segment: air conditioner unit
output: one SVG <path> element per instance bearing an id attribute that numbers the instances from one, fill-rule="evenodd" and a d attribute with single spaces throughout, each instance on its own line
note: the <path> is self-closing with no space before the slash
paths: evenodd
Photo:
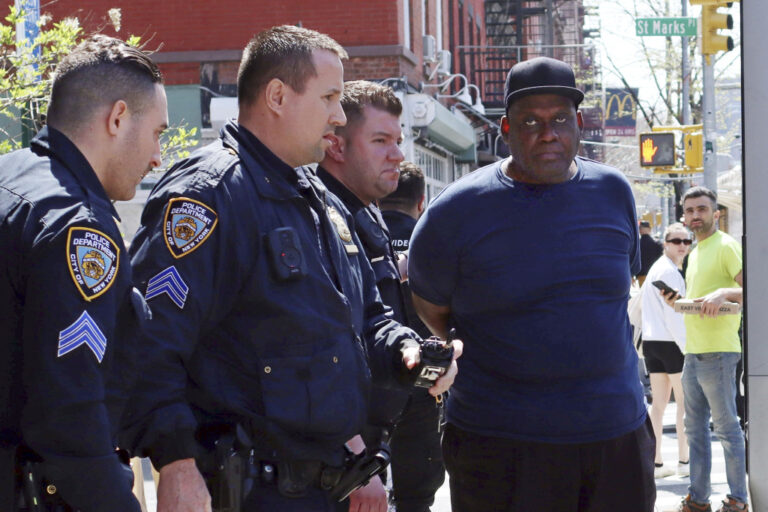
<path id="1" fill-rule="evenodd" d="M 422 39 L 423 51 L 423 57 L 425 62 L 431 63 L 436 62 L 436 41 L 434 36 L 430 35 L 423 35 Z"/>
<path id="2" fill-rule="evenodd" d="M 452 56 L 450 51 L 446 50 L 442 50 L 438 52 L 439 67 L 439 73 L 442 75 L 447 75 L 451 74 L 452 60 Z"/>

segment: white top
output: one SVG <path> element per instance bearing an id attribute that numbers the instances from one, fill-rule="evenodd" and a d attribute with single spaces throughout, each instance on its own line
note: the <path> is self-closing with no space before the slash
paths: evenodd
<path id="1" fill-rule="evenodd" d="M 686 336 L 683 313 L 675 313 L 673 308 L 666 304 L 657 288 L 652 285 L 652 281 L 661 280 L 671 287 L 678 290 L 681 296 L 685 296 L 685 281 L 675 264 L 668 256 L 662 255 L 650 268 L 641 290 L 642 296 L 642 336 L 645 341 L 673 341 L 677 343 L 681 351 L 685 354 L 685 344 Z"/>

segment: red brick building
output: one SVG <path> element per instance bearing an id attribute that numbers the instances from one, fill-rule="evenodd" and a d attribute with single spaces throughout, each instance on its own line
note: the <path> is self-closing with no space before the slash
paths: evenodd
<path id="1" fill-rule="evenodd" d="M 210 100 L 212 96 L 236 96 L 236 73 L 242 50 L 255 33 L 274 25 L 293 24 L 327 33 L 344 46 L 351 58 L 345 64 L 345 79 L 387 80 L 398 91 L 406 106 L 403 118 L 407 157 L 427 168 L 432 193 L 475 166 L 477 134 L 489 127 L 472 114 L 482 87 L 470 87 L 466 76 L 452 76 L 459 68 L 467 72 L 472 64 L 470 57 L 460 57 L 459 45 L 485 45 L 484 0 L 344 0 L 308 2 L 304 0 L 221 0 L 217 1 L 147 0 L 58 0 L 51 2 L 41 1 L 41 14 L 51 14 L 53 21 L 72 16 L 77 17 L 87 33 L 96 31 L 118 37 L 141 36 L 148 49 L 156 49 L 154 56 L 165 74 L 172 122 L 183 120 L 192 126 L 211 127 Z M 421 119 L 411 119 L 410 111 L 419 101 L 428 103 L 428 116 Z M 120 8 L 119 25 L 107 12 L 113 8 Z M 452 107 L 460 99 L 465 101 L 460 108 Z M 424 87 L 424 82 L 443 85 Z M 453 97 L 433 98 L 439 94 Z"/>

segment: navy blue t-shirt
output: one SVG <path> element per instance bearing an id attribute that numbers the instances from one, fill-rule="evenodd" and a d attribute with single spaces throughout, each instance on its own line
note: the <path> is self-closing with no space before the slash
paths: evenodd
<path id="1" fill-rule="evenodd" d="M 447 407 L 448 421 L 465 430 L 486 435 L 554 443 L 581 443 L 614 438 L 639 428 L 646 415 L 637 369 L 637 355 L 632 345 L 627 306 L 631 277 L 640 267 L 635 204 L 629 184 L 620 172 L 602 164 L 577 157 L 578 172 L 569 181 L 553 185 L 534 185 L 513 181 L 502 172 L 501 161 L 477 170 L 446 188 L 430 205 L 418 223 L 411 239 L 409 273 L 412 291 L 433 304 L 451 307 L 452 324 L 466 345 Z"/>

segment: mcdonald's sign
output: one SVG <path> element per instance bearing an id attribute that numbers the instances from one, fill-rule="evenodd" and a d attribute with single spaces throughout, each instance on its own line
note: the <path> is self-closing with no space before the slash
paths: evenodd
<path id="1" fill-rule="evenodd" d="M 636 129 L 637 105 L 635 99 L 637 97 L 638 89 L 626 89 L 611 88 L 606 89 L 605 104 L 605 136 L 636 136 Z"/>

